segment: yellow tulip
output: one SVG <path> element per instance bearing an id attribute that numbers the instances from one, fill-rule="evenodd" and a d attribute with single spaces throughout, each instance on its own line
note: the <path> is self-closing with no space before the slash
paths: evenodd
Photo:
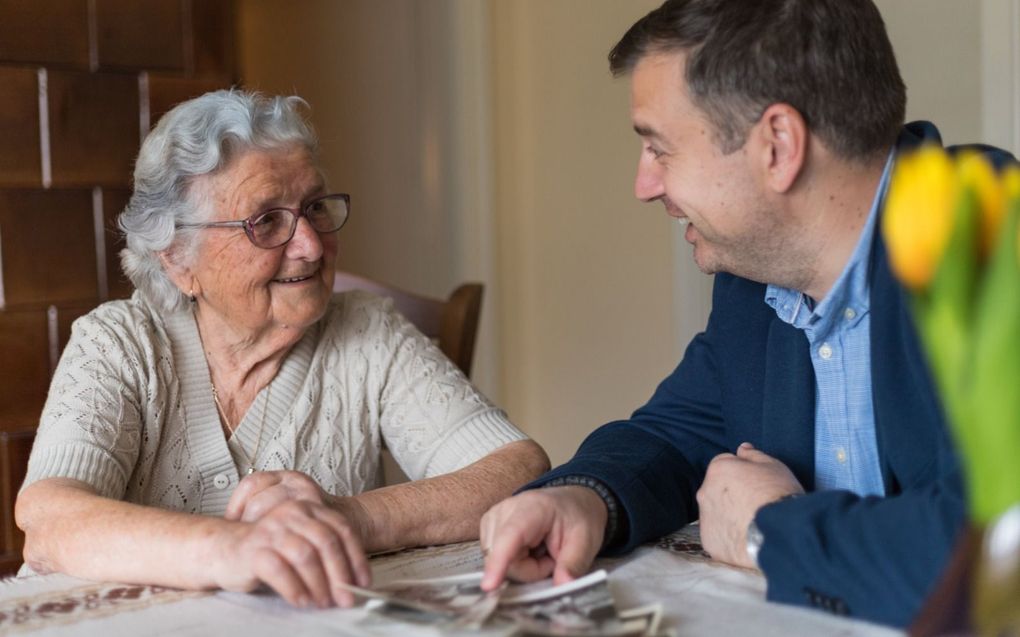
<path id="1" fill-rule="evenodd" d="M 945 250 L 953 224 L 953 215 L 960 191 L 957 171 L 943 150 L 936 146 L 926 146 L 913 154 L 898 158 L 888 192 L 882 224 L 893 270 L 904 284 L 913 289 L 922 289 L 930 282 Z"/>
<path id="2" fill-rule="evenodd" d="M 1003 170 L 1002 175 L 1003 196 L 1007 206 L 1016 200 L 1020 198 L 1020 165 L 1011 164 Z"/>
<path id="3" fill-rule="evenodd" d="M 977 196 L 980 212 L 980 229 L 981 235 L 980 254 L 987 256 L 996 244 L 996 239 L 1005 214 L 1005 200 L 1003 185 L 997 177 L 991 164 L 981 155 L 969 152 L 958 159 L 957 164 L 960 181 L 963 188 L 972 188 Z"/>

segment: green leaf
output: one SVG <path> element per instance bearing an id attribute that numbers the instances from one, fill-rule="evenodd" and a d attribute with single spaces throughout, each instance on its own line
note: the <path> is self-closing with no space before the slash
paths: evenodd
<path id="1" fill-rule="evenodd" d="M 979 203 L 975 192 L 968 188 L 963 190 L 955 208 L 953 230 L 927 293 L 919 298 L 916 310 L 921 333 L 948 416 L 954 422 L 966 418 L 969 411 L 966 398 L 971 360 L 972 309 L 977 286 L 978 262 Z"/>
<path id="2" fill-rule="evenodd" d="M 1007 212 L 994 249 L 986 268 L 974 309 L 973 358 L 966 388 L 969 394 L 966 429 L 957 431 L 963 449 L 967 468 L 972 514 L 977 522 L 987 523 L 1020 500 L 1020 354 L 1020 262 L 1017 245 L 1020 228 L 1020 200 L 1014 200 Z"/>

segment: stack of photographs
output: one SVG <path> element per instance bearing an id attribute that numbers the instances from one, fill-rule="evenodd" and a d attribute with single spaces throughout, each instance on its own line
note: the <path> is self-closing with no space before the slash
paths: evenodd
<path id="1" fill-rule="evenodd" d="M 487 635 L 584 636 L 633 637 L 658 635 L 662 610 L 660 604 L 621 611 L 617 608 L 608 585 L 606 571 L 600 570 L 564 585 L 551 586 L 547 583 L 507 588 L 487 593 L 480 588 L 482 573 L 428 579 L 395 581 L 373 591 L 367 608 L 371 611 L 362 627 L 385 630 L 387 622 L 400 622 L 433 629 L 427 633 L 453 635 L 464 632 Z"/>

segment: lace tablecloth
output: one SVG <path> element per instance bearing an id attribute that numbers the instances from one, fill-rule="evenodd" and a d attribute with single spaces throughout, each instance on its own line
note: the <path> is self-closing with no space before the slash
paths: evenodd
<path id="1" fill-rule="evenodd" d="M 223 592 L 187 592 L 159 587 L 87 582 L 60 574 L 9 579 L 0 582 L 0 634 L 136 636 L 143 635 L 295 636 L 302 635 L 379 635 L 366 627 L 364 609 L 301 610 L 293 608 L 271 593 L 249 595 Z M 683 531 L 641 548 L 625 558 L 599 560 L 596 566 L 608 570 L 611 590 L 620 609 L 661 602 L 665 634 L 687 635 L 787 637 L 823 635 L 885 637 L 903 634 L 881 626 L 834 617 L 821 612 L 766 603 L 764 579 L 760 574 L 711 562 L 700 550 L 695 532 Z M 481 570 L 482 560 L 476 542 L 400 552 L 372 559 L 374 578 L 379 583 L 395 579 L 433 577 Z M 409 636 L 411 630 L 392 633 Z"/>

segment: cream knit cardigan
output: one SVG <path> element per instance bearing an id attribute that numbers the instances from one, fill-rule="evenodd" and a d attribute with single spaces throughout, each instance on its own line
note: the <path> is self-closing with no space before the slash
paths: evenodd
<path id="1" fill-rule="evenodd" d="M 222 515 L 231 494 L 256 447 L 263 408 L 267 409 L 262 437 L 254 464 L 260 470 L 292 469 L 306 473 L 330 494 L 350 496 L 377 486 L 382 441 L 411 480 L 434 476 L 464 467 L 504 444 L 525 438 L 432 343 L 391 307 L 392 303 L 359 291 L 335 295 L 324 317 L 292 348 L 273 382 L 268 406 L 264 388 L 229 440 L 225 439 L 211 394 L 210 376 L 193 314 L 189 311 L 164 316 L 137 293 L 130 300 L 109 302 L 76 321 L 55 374 L 32 451 L 25 485 L 48 477 L 68 477 L 88 483 L 106 497 L 197 514 Z"/>

